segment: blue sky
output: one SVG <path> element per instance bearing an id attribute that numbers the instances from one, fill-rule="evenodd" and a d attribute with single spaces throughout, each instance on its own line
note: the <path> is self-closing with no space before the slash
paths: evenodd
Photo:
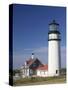
<path id="1" fill-rule="evenodd" d="M 60 25 L 59 30 L 61 34 L 61 63 L 62 67 L 65 67 L 66 65 L 66 8 L 64 7 L 58 7 L 42 6 L 29 5 L 15 4 L 13 7 L 13 68 L 17 68 L 24 64 L 25 60 L 27 60 L 31 57 L 31 53 L 33 52 L 35 53 L 35 57 L 39 58 L 42 62 L 47 64 L 48 62 L 48 37 L 49 25 L 48 25 L 54 18 Z"/>

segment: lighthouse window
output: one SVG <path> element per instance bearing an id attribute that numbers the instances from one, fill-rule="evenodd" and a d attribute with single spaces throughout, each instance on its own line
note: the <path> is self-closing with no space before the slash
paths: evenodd
<path id="1" fill-rule="evenodd" d="M 58 72 L 58 70 L 56 70 L 56 75 Z"/>

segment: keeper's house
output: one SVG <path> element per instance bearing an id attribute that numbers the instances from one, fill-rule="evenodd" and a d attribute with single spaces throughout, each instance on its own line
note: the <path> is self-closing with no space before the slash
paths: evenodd
<path id="1" fill-rule="evenodd" d="M 40 60 L 38 58 L 34 58 L 34 54 L 32 52 L 32 57 L 28 60 L 26 61 L 24 65 L 23 64 L 20 70 L 21 74 L 21 75 L 23 78 L 26 77 L 47 77 L 48 75 L 48 65 L 46 65 L 42 64 Z"/>

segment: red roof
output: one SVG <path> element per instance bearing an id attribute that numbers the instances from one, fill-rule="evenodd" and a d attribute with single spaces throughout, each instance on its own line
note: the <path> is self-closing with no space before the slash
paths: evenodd
<path id="1" fill-rule="evenodd" d="M 36 67 L 32 67 L 33 70 L 48 70 L 48 65 L 47 64 L 43 65 L 43 64 L 40 66 Z M 30 58 L 30 59 L 26 61 L 27 65 L 29 66 L 36 60 L 34 60 Z"/>
<path id="2" fill-rule="evenodd" d="M 48 65 L 47 64 L 45 65 L 40 66 L 36 69 L 39 70 L 48 70 Z"/>
<path id="3" fill-rule="evenodd" d="M 31 65 L 32 64 L 34 60 L 30 59 L 27 61 L 26 60 L 27 65 Z"/>
<path id="4" fill-rule="evenodd" d="M 34 59 L 30 58 L 30 59 L 26 61 L 27 65 L 31 66 L 30 65 L 35 61 L 38 60 L 38 61 L 40 60 L 36 58 Z M 40 61 L 40 63 L 41 63 L 41 62 Z"/>
<path id="5" fill-rule="evenodd" d="M 48 68 L 48 65 L 42 65 L 38 67 L 32 67 L 33 70 L 46 70 L 47 72 Z"/>

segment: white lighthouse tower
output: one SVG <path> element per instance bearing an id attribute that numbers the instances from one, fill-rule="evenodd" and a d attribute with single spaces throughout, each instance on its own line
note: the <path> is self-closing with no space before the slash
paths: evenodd
<path id="1" fill-rule="evenodd" d="M 60 52 L 60 35 L 59 28 L 59 24 L 55 22 L 57 21 L 53 20 L 52 23 L 49 24 L 49 28 L 48 39 L 48 75 L 51 76 L 59 76 L 60 74 L 60 70 L 61 64 L 60 61 L 61 63 Z"/>

